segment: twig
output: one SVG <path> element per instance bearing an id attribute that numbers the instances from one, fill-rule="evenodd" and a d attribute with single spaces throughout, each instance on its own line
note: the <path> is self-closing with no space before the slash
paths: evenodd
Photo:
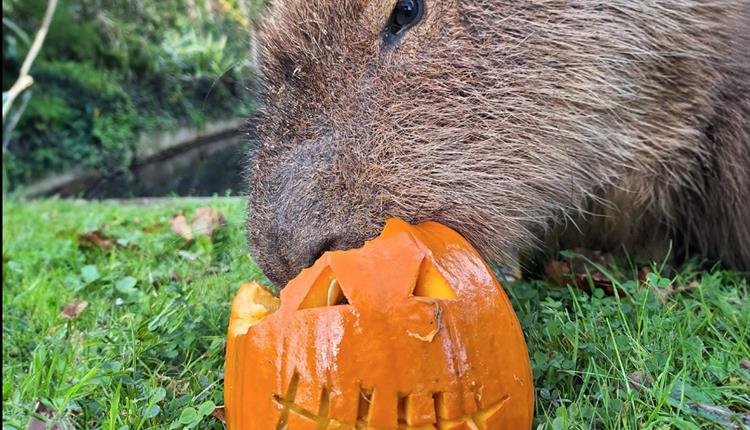
<path id="1" fill-rule="evenodd" d="M 20 105 L 10 113 L 7 122 L 3 124 L 4 126 L 5 133 L 3 133 L 2 150 L 4 156 L 8 150 L 12 131 L 14 130 L 26 108 L 30 100 L 34 90 L 30 90 L 23 93 L 20 99 Z"/>
<path id="2" fill-rule="evenodd" d="M 55 10 L 57 6 L 58 0 L 49 0 L 42 23 L 28 52 L 20 70 L 18 78 L 11 88 L 7 91 L 7 98 L 3 101 L 2 114 L 3 124 L 14 101 L 22 92 L 33 84 L 33 79 L 29 74 L 30 69 L 40 50 L 46 37 Z M 3 131 L 8 132 L 8 130 Z"/>

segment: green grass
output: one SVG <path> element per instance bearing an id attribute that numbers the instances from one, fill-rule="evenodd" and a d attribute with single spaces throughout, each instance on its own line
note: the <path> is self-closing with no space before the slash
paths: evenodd
<path id="1" fill-rule="evenodd" d="M 262 276 L 248 254 L 243 232 L 244 204 L 241 200 L 216 199 L 207 203 L 225 214 L 229 226 L 208 237 L 187 241 L 170 232 L 169 217 L 181 210 L 189 214 L 207 202 L 178 199 L 147 205 L 51 200 L 3 203 L 3 429 L 26 428 L 37 402 L 42 402 L 61 428 L 146 429 L 190 428 L 221 429 L 223 424 L 207 414 L 222 401 L 223 347 L 230 300 L 241 283 Z M 689 267 L 661 277 L 659 264 L 645 282 L 615 282 L 623 297 L 556 287 L 540 281 L 517 282 L 507 286 L 528 339 L 537 390 L 537 429 L 684 429 L 729 428 L 731 420 L 746 419 L 750 411 L 750 304 L 747 277 L 719 270 L 694 274 Z M 108 250 L 79 247 L 78 234 L 97 229 L 119 240 L 119 245 Z M 66 320 L 60 314 L 61 307 L 77 298 L 89 303 L 78 319 Z M 659 300 L 655 291 L 688 284 L 695 278 L 700 283 Z"/>

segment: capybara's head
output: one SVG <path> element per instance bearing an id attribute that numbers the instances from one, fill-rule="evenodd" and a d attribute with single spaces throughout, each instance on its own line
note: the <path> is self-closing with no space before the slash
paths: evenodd
<path id="1" fill-rule="evenodd" d="M 280 287 L 326 250 L 357 246 L 376 235 L 388 217 L 398 217 L 412 223 L 428 220 L 440 221 L 465 235 L 487 258 L 501 260 L 549 227 L 549 219 L 564 219 L 583 200 L 632 170 L 635 157 L 630 148 L 642 147 L 645 126 L 631 125 L 675 116 L 680 105 L 665 109 L 656 89 L 665 87 L 656 53 L 665 51 L 660 41 L 682 48 L 675 34 L 683 36 L 685 47 L 695 43 L 688 33 L 691 8 L 708 7 L 689 0 L 680 12 L 636 1 L 608 2 L 407 0 L 279 0 L 273 1 L 261 31 L 263 107 L 257 129 L 259 140 L 249 172 L 249 236 L 253 254 L 269 278 Z M 707 74 L 699 67 L 671 78 L 670 84 Z M 643 24 L 650 32 L 640 30 L 638 20 L 646 16 L 660 25 Z M 664 131 L 677 140 L 681 131 L 673 127 Z M 647 133 L 661 133 L 656 125 Z"/>

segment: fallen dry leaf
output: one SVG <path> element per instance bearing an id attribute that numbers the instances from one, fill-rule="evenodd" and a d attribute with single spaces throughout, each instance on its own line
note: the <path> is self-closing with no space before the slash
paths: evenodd
<path id="1" fill-rule="evenodd" d="M 176 214 L 171 218 L 170 223 L 172 227 L 172 231 L 179 236 L 186 240 L 191 240 L 197 235 L 204 235 L 211 237 L 213 233 L 216 229 L 224 224 L 225 220 L 223 214 L 219 211 L 206 206 L 197 209 L 191 218 L 189 224 L 183 212 Z"/>
<path id="2" fill-rule="evenodd" d="M 224 406 L 219 406 L 214 409 L 214 410 L 211 415 L 216 418 L 223 423 L 226 423 L 226 420 Z"/>
<path id="3" fill-rule="evenodd" d="M 547 279 L 562 287 L 570 285 L 591 293 L 592 289 L 589 280 L 593 283 L 593 287 L 603 290 L 607 295 L 611 296 L 615 294 L 615 288 L 613 287 L 612 280 L 598 270 L 589 261 L 593 262 L 603 267 L 610 267 L 614 264 L 612 255 L 599 252 L 577 249 L 575 253 L 581 255 L 581 257 L 571 258 L 567 261 L 557 260 L 552 260 L 548 262 L 544 269 Z M 624 297 L 624 292 L 618 289 L 617 293 L 620 297 Z"/>
<path id="4" fill-rule="evenodd" d="M 566 279 L 570 278 L 570 270 L 569 266 L 566 262 L 555 260 L 550 260 L 545 267 L 545 275 L 550 281 L 559 286 L 565 286 L 567 282 Z"/>
<path id="5" fill-rule="evenodd" d="M 61 310 L 60 314 L 63 318 L 71 320 L 78 318 L 81 314 L 88 306 L 88 302 L 80 299 L 74 299 L 73 301 L 65 305 Z"/>
<path id="6" fill-rule="evenodd" d="M 631 387 L 637 391 L 641 391 L 644 389 L 649 388 L 650 384 L 649 377 L 648 373 L 644 371 L 637 371 L 628 375 L 628 383 Z"/>
<path id="7" fill-rule="evenodd" d="M 161 222 L 153 224 L 144 227 L 143 226 L 141 230 L 146 233 L 153 233 L 158 231 L 164 228 L 165 224 Z"/>
<path id="8" fill-rule="evenodd" d="M 78 240 L 79 248 L 96 248 L 106 250 L 110 249 L 117 244 L 116 239 L 105 234 L 100 230 L 94 230 L 79 235 Z"/>
<path id="9" fill-rule="evenodd" d="M 210 207 L 201 207 L 195 211 L 191 220 L 191 225 L 192 229 L 195 234 L 203 234 L 211 237 L 215 230 L 224 223 L 224 216 L 220 211 L 211 209 Z"/>
<path id="10" fill-rule="evenodd" d="M 64 324 L 60 324 L 62 325 L 53 326 L 48 329 L 47 332 L 48 335 L 54 335 L 57 331 L 65 326 Z"/>
<path id="11" fill-rule="evenodd" d="M 646 285 L 648 281 L 648 274 L 652 273 L 652 272 L 651 268 L 646 266 L 647 267 L 643 267 L 638 270 L 638 280 L 641 285 Z"/>
<path id="12" fill-rule="evenodd" d="M 746 359 L 745 359 L 740 362 L 740 367 L 746 370 L 750 370 L 750 360 Z"/>
<path id="13" fill-rule="evenodd" d="M 179 236 L 186 240 L 192 240 L 193 236 L 192 228 L 188 224 L 186 218 L 183 213 L 178 213 L 171 217 L 170 223 L 172 227 L 172 231 Z"/>
<path id="14" fill-rule="evenodd" d="M 55 411 L 40 401 L 38 401 L 35 406 L 34 412 L 34 416 L 32 416 L 27 426 L 27 430 L 61 430 L 61 426 L 56 423 L 50 423 L 50 420 L 54 419 Z"/>
<path id="15" fill-rule="evenodd" d="M 654 292 L 659 300 L 663 303 L 666 303 L 668 298 L 676 294 L 696 290 L 700 288 L 700 282 L 697 280 L 693 280 L 687 285 L 671 286 L 664 288 L 655 288 Z"/>

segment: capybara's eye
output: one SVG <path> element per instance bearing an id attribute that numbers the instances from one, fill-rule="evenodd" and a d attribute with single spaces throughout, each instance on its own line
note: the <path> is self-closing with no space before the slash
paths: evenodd
<path id="1" fill-rule="evenodd" d="M 386 30 L 388 32 L 392 35 L 397 35 L 418 22 L 421 18 L 423 13 L 422 0 L 399 0 L 394 8 L 389 20 Z"/>

